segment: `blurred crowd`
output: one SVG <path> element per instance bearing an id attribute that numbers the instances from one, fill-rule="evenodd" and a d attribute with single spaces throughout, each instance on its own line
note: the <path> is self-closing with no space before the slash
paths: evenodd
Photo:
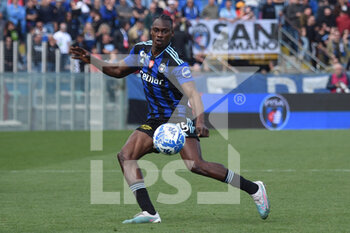
<path id="1" fill-rule="evenodd" d="M 193 56 L 192 52 L 191 37 L 188 31 L 190 25 L 189 21 L 195 19 L 216 19 L 225 20 L 232 23 L 238 20 L 271 19 L 278 19 L 281 24 L 299 44 L 295 49 L 301 54 L 308 51 L 326 64 L 340 63 L 349 70 L 350 46 L 349 42 L 350 18 L 350 5 L 349 0 L 220 0 L 166 0 L 37 0 L 10 0 L 0 2 L 0 26 L 5 29 L 0 31 L 0 38 L 5 41 L 5 71 L 12 71 L 13 41 L 18 41 L 20 63 L 25 64 L 26 56 L 25 47 L 27 34 L 32 35 L 32 52 L 34 69 L 40 70 L 42 57 L 42 41 L 47 42 L 47 71 L 54 71 L 55 57 L 55 50 L 59 48 L 61 59 L 61 70 L 69 70 L 69 46 L 74 45 L 80 46 L 95 54 L 99 54 L 105 59 L 113 61 L 118 59 L 118 54 L 126 54 L 135 43 L 149 40 L 151 23 L 154 17 L 163 13 L 169 15 L 174 21 L 175 36 L 172 43 L 182 59 L 187 61 L 193 66 L 201 64 L 204 58 L 200 56 Z M 83 64 L 79 64 L 76 69 L 83 72 Z M 306 60 L 309 56 L 304 56 Z"/>

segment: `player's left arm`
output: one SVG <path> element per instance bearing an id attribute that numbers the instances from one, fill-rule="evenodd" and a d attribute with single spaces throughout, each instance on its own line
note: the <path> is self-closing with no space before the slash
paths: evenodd
<path id="1" fill-rule="evenodd" d="M 180 85 L 184 91 L 184 93 L 188 98 L 195 115 L 196 119 L 196 132 L 199 137 L 209 137 L 209 131 L 204 122 L 204 109 L 201 97 L 197 90 L 196 91 L 195 83 L 193 81 L 187 82 L 186 82 Z"/>

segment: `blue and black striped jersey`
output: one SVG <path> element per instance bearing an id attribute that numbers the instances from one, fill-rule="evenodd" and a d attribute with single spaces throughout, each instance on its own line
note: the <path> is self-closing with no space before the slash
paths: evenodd
<path id="1" fill-rule="evenodd" d="M 146 42 L 141 42 L 135 45 L 130 52 L 130 53 L 124 60 L 127 65 L 131 67 L 136 67 L 139 69 L 144 88 L 144 92 L 148 103 L 148 119 L 152 118 L 191 117 L 192 113 L 190 108 L 188 106 L 188 98 L 183 95 L 183 90 L 180 85 L 193 80 L 188 64 L 179 58 L 177 53 L 170 45 L 163 50 L 158 56 L 154 57 L 151 52 L 152 42 L 151 40 Z"/>

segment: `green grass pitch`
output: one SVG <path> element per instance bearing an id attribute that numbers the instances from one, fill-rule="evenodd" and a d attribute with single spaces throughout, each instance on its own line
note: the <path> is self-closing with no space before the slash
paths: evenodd
<path id="1" fill-rule="evenodd" d="M 254 180 L 262 179 L 266 184 L 272 208 L 269 218 L 265 221 L 260 219 L 253 202 L 247 194 L 241 192 L 240 205 L 198 205 L 196 193 L 200 191 L 224 191 L 228 187 L 219 182 L 187 172 L 177 174 L 192 184 L 192 194 L 188 200 L 180 204 L 170 205 L 154 203 L 162 218 L 162 224 L 124 225 L 120 223 L 140 211 L 137 205 L 90 205 L 90 160 L 103 160 L 103 188 L 105 192 L 123 192 L 123 177 L 115 157 L 116 153 L 124 143 L 131 131 L 104 131 L 104 151 L 90 152 L 90 132 L 0 132 L 0 232 L 12 233 L 19 232 L 47 233 L 60 232 L 102 233 L 107 232 L 218 232 L 348 232 L 350 211 L 350 131 L 283 131 L 273 132 L 265 130 L 230 130 L 228 142 L 212 129 L 210 138 L 200 140 L 205 160 L 219 162 L 227 165 L 227 143 L 231 144 L 240 154 L 241 173 L 244 177 Z M 175 194 L 177 190 L 159 178 L 156 184 L 149 188 L 151 197 L 154 201 L 160 192 Z M 179 155 L 171 156 L 152 154 L 143 158 L 156 164 L 158 168 L 164 167 L 169 161 L 179 159 Z"/>

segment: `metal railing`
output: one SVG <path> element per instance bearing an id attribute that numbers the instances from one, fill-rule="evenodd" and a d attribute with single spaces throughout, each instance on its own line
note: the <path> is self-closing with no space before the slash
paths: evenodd
<path id="1" fill-rule="evenodd" d="M 328 66 L 321 61 L 313 54 L 309 51 L 308 50 L 304 50 L 297 39 L 294 38 L 291 34 L 287 32 L 284 28 L 280 27 L 279 36 L 279 41 L 282 46 L 286 47 L 296 60 L 299 65 L 299 71 L 302 72 L 302 67 L 303 65 L 307 67 L 309 72 L 310 71 L 311 71 L 315 73 L 319 73 L 322 72 L 328 68 Z M 298 51 L 302 51 L 302 49 L 304 53 L 304 57 L 300 57 Z M 293 49 L 293 46 L 298 48 L 297 50 Z M 308 57 L 309 61 L 304 58 Z M 313 67 L 313 63 L 317 65 Z M 292 46 L 290 44 L 294 45 Z"/>
<path id="2" fill-rule="evenodd" d="M 9 130 L 88 130 L 92 128 L 105 129 L 122 129 L 126 128 L 126 121 L 127 107 L 124 80 L 119 80 L 104 76 L 100 73 L 93 73 L 89 75 L 83 74 L 61 74 L 49 73 L 45 74 L 35 73 L 6 73 L 0 75 L 0 131 Z M 111 85 L 115 88 L 110 89 Z"/>
<path id="3" fill-rule="evenodd" d="M 29 73 L 33 73 L 33 50 L 32 52 L 33 44 L 33 38 L 31 34 L 27 34 L 26 42 L 25 47 L 25 54 L 23 64 L 23 69 L 19 70 L 20 65 L 19 60 L 20 62 L 19 55 L 19 46 L 20 46 L 18 41 L 12 41 L 12 53 L 6 56 L 5 51 L 6 42 L 0 39 L 0 73 L 5 73 L 5 61 L 12 61 L 12 69 L 6 71 L 16 73 L 19 71 L 24 71 Z M 41 63 L 40 70 L 35 71 L 37 72 L 46 73 L 48 65 L 48 41 L 42 41 L 41 44 L 42 49 L 40 63 Z M 61 54 L 59 49 L 55 49 L 54 61 L 54 72 L 59 73 L 61 70 Z"/>

